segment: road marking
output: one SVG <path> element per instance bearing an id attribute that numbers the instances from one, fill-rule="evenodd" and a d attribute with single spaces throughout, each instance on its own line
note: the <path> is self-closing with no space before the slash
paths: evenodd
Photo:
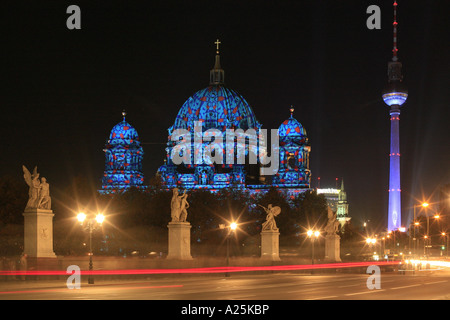
<path id="1" fill-rule="evenodd" d="M 423 285 L 421 284 L 415 284 L 411 285 L 398 287 L 390 288 L 392 290 L 407 288 L 419 286 Z"/>
<path id="2" fill-rule="evenodd" d="M 338 288 L 352 287 L 355 286 L 363 286 L 363 284 L 359 283 L 357 284 L 348 285 L 342 286 L 338 286 Z"/>
<path id="3" fill-rule="evenodd" d="M 321 297 L 313 298 L 305 299 L 308 300 L 317 300 L 330 299 L 339 297 L 337 296 L 324 296 L 326 297 Z"/>
<path id="4" fill-rule="evenodd" d="M 244 295 L 246 296 L 242 296 L 230 297 L 230 300 L 244 300 L 252 297 L 256 297 L 256 295 Z"/>
<path id="5" fill-rule="evenodd" d="M 439 281 L 424 283 L 424 285 L 426 285 L 438 283 L 449 282 L 446 280 L 441 280 L 443 281 Z"/>
<path id="6" fill-rule="evenodd" d="M 363 294 L 367 294 L 377 292 L 381 292 L 386 290 L 384 289 L 376 289 L 374 290 L 370 290 L 362 292 L 353 293 L 345 294 L 347 296 L 359 295 Z"/>

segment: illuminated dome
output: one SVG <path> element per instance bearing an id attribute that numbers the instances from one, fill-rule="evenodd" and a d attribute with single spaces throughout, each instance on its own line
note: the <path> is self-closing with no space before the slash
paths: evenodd
<path id="1" fill-rule="evenodd" d="M 131 143 L 139 141 L 139 137 L 137 132 L 135 128 L 126 121 L 124 116 L 122 121 L 113 127 L 110 134 L 109 139 L 109 144 L 116 145 L 133 144 Z"/>
<path id="2" fill-rule="evenodd" d="M 251 108 L 245 99 L 240 94 L 233 90 L 220 85 L 211 85 L 204 89 L 198 91 L 188 98 L 179 111 L 172 129 L 182 129 L 193 130 L 194 126 L 194 122 L 198 121 L 202 122 L 203 128 L 206 129 L 215 128 L 223 131 L 229 128 L 240 128 L 245 130 L 251 128 L 261 128 Z"/>
<path id="3" fill-rule="evenodd" d="M 105 168 L 102 180 L 102 192 L 111 193 L 124 191 L 131 187 L 141 188 L 143 186 L 144 176 L 142 172 L 142 161 L 144 152 L 140 144 L 138 134 L 135 128 L 128 123 L 125 119 L 126 112 L 122 112 L 123 120 L 116 125 L 112 129 L 104 150 L 105 154 Z"/>
<path id="4" fill-rule="evenodd" d="M 306 131 L 300 123 L 293 116 L 294 109 L 292 106 L 290 109 L 291 116 L 281 124 L 278 130 L 279 138 L 279 165 L 278 172 L 273 176 L 272 181 L 273 184 L 278 187 L 292 187 L 309 188 L 311 177 L 309 167 L 309 159 L 310 147 L 308 143 L 308 139 L 306 135 Z"/>
<path id="5" fill-rule="evenodd" d="M 306 131 L 299 121 L 297 120 L 293 117 L 293 113 L 294 109 L 291 107 L 290 111 L 291 113 L 290 117 L 282 123 L 278 129 L 278 133 L 281 139 L 282 138 L 287 137 L 291 138 L 295 138 L 297 137 L 299 138 L 306 137 Z"/>
<path id="6" fill-rule="evenodd" d="M 179 110 L 174 123 L 168 130 L 167 154 L 165 164 L 158 169 L 157 173 L 161 178 L 162 184 L 167 187 L 196 188 L 205 188 L 211 190 L 215 190 L 233 185 L 243 187 L 246 180 L 247 174 L 253 178 L 260 174 L 260 163 L 245 163 L 245 157 L 250 157 L 259 154 L 257 141 L 261 127 L 254 114 L 252 109 L 243 96 L 233 90 L 226 87 L 224 81 L 225 72 L 221 67 L 217 41 L 217 48 L 214 67 L 210 71 L 209 86 L 196 92 L 186 100 Z M 237 141 L 243 134 L 245 141 L 248 141 L 248 148 L 243 148 Z M 234 137 L 230 142 L 228 133 L 233 133 Z M 186 131 L 191 134 L 191 140 Z M 201 130 L 201 136 L 196 135 Z"/>

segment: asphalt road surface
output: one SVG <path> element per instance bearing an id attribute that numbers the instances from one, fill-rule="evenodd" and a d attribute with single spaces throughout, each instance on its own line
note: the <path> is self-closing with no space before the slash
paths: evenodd
<path id="1" fill-rule="evenodd" d="M 371 274 L 301 274 L 279 273 L 260 275 L 242 273 L 232 274 L 228 278 L 223 275 L 193 276 L 186 277 L 180 276 L 170 276 L 153 279 L 129 280 L 96 280 L 94 284 L 87 284 L 86 280 L 81 283 L 80 289 L 68 289 L 65 280 L 51 281 L 12 281 L 0 282 L 0 300 L 133 300 L 197 300 L 253 300 L 330 300 L 450 300 L 450 273 L 437 271 L 430 274 L 425 272 L 413 274 L 405 274 L 391 273 L 381 274 L 379 280 L 380 288 L 369 289 L 366 283 Z"/>

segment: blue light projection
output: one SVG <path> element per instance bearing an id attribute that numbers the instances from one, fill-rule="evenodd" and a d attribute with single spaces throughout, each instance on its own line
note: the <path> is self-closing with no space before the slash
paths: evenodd
<path id="1" fill-rule="evenodd" d="M 101 193 L 109 193 L 122 192 L 131 187 L 143 188 L 144 176 L 142 172 L 142 161 L 144 153 L 139 141 L 139 137 L 136 129 L 125 120 L 125 112 L 124 112 L 122 121 L 116 125 L 112 129 L 104 150 L 105 154 L 105 168 L 104 175 L 102 179 L 102 188 Z"/>
<path id="2" fill-rule="evenodd" d="M 244 164 L 239 164 L 237 158 L 240 154 L 234 147 L 234 142 L 227 145 L 225 137 L 227 129 L 240 129 L 244 130 L 253 129 L 257 135 L 261 127 L 247 101 L 237 92 L 220 84 L 210 86 L 198 91 L 188 98 L 178 112 L 173 126 L 168 129 L 169 136 L 166 150 L 167 154 L 165 164 L 159 168 L 157 173 L 161 178 L 163 185 L 169 188 L 176 187 L 215 190 L 233 185 L 237 187 L 244 187 L 246 175 Z M 191 159 L 190 163 L 175 164 L 171 156 L 172 150 L 178 143 L 172 140 L 172 134 L 179 129 L 184 129 L 190 132 L 193 136 L 200 133 L 204 138 L 186 142 L 186 151 Z M 206 150 L 210 150 L 214 154 L 221 154 L 223 160 L 227 159 L 227 152 L 234 152 L 233 161 L 224 161 L 220 164 L 214 163 L 211 158 L 203 156 Z M 204 139 L 208 134 L 208 129 L 217 129 L 221 134 L 224 140 L 219 143 L 213 138 L 209 140 Z M 258 153 L 257 145 L 253 145 L 248 149 L 244 151 L 247 156 L 251 152 Z M 196 123 L 201 123 L 201 131 L 195 133 Z"/>
<path id="3" fill-rule="evenodd" d="M 278 129 L 280 142 L 279 143 L 280 147 L 279 154 L 280 161 L 279 170 L 273 178 L 272 181 L 273 185 L 280 187 L 293 187 L 308 188 L 310 187 L 311 175 L 309 168 L 309 158 L 310 148 L 305 128 L 293 117 L 294 108 L 291 108 L 291 113 L 290 118 L 284 121 Z"/>
<path id="4" fill-rule="evenodd" d="M 255 116 L 251 107 L 239 93 L 226 87 L 224 83 L 225 72 L 220 65 L 220 58 L 218 48 L 214 67 L 210 72 L 210 86 L 196 92 L 186 100 L 180 109 L 173 124 L 168 130 L 168 139 L 164 164 L 158 168 L 157 173 L 164 189 L 171 189 L 175 187 L 183 189 L 205 189 L 213 192 L 229 187 L 241 189 L 253 195 L 266 192 L 273 186 L 293 199 L 301 193 L 310 190 L 311 177 L 309 167 L 309 158 L 310 148 L 305 128 L 292 115 L 278 128 L 279 140 L 279 150 L 266 151 L 279 153 L 279 171 L 272 176 L 263 176 L 262 174 L 269 164 L 263 165 L 261 159 L 270 158 L 263 147 L 268 147 L 262 134 L 262 127 Z M 143 187 L 143 177 L 141 165 L 143 153 L 136 130 L 126 122 L 124 117 L 123 121 L 114 127 L 105 149 L 106 162 L 103 180 L 103 192 L 123 190 L 131 186 Z M 242 136 L 237 132 L 244 132 L 245 142 L 237 143 Z M 256 142 L 246 135 L 253 131 Z M 230 140 L 225 137 L 231 132 L 236 135 Z M 216 162 L 216 156 L 222 156 L 223 162 Z M 188 138 L 180 136 L 182 130 Z M 176 157 L 184 159 L 182 161 L 174 161 Z M 256 162 L 249 161 L 255 155 Z M 224 139 L 217 139 L 218 135 Z"/>

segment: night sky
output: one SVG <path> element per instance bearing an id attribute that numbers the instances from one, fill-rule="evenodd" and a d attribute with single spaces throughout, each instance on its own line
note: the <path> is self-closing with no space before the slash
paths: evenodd
<path id="1" fill-rule="evenodd" d="M 349 201 L 349 215 L 358 221 L 369 219 L 377 226 L 384 226 L 387 214 L 390 122 L 388 108 L 382 101 L 381 92 L 387 80 L 387 62 L 392 58 L 392 1 L 245 1 L 166 1 L 34 1 L 17 1 L 2 6 L 0 21 L 1 39 L 1 78 L 0 175 L 9 174 L 22 178 L 22 163 L 31 170 L 36 164 L 53 189 L 62 188 L 75 176 L 85 176 L 100 188 L 104 165 L 103 149 L 113 126 L 122 120 L 121 112 L 125 108 L 128 121 L 137 129 L 145 152 L 143 168 L 147 181 L 163 162 L 168 128 L 172 125 L 179 109 L 189 96 L 209 85 L 209 70 L 213 67 L 216 38 L 221 40 L 221 60 L 227 86 L 243 95 L 265 129 L 276 129 L 289 115 L 290 105 L 295 107 L 294 117 L 306 128 L 311 146 L 312 187 L 317 187 L 317 178 L 321 177 L 321 187 L 336 187 L 335 178 L 344 179 Z M 444 5 L 447 1 L 412 1 L 398 0 L 398 48 L 409 96 L 400 116 L 402 197 L 404 224 L 414 201 L 437 195 L 438 187 L 450 183 L 449 112 L 450 105 L 449 20 Z M 67 6 L 77 4 L 81 9 L 81 30 L 70 30 L 66 28 Z M 373 3 L 381 8 L 381 30 L 368 30 L 366 8 Z"/>

